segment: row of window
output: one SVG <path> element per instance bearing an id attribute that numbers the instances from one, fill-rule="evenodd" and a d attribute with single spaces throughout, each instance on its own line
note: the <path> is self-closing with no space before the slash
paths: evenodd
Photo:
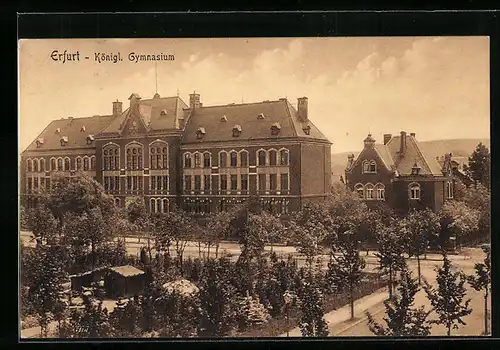
<path id="1" fill-rule="evenodd" d="M 74 168 L 72 168 L 71 159 L 68 157 L 62 158 L 62 157 L 50 159 L 50 166 L 48 169 L 46 165 L 46 161 L 44 158 L 38 159 L 27 159 L 27 167 L 26 168 L 27 172 L 33 172 L 56 171 L 65 171 L 76 170 L 91 171 L 95 170 L 96 166 L 96 156 L 87 156 L 81 157 L 79 156 L 75 158 L 74 164 Z"/>
<path id="2" fill-rule="evenodd" d="M 211 211 L 211 200 L 207 199 L 186 199 L 184 202 L 183 209 L 188 212 L 198 214 L 209 214 Z M 280 200 L 260 200 L 260 204 L 262 209 L 272 214 L 289 214 L 289 200 L 285 199 Z M 235 206 L 243 203 L 246 201 L 243 199 L 221 199 L 217 205 L 216 210 L 220 212 L 229 210 Z"/>
<path id="3" fill-rule="evenodd" d="M 149 145 L 150 167 L 152 169 L 168 169 L 168 144 L 164 141 L 158 140 Z M 126 163 L 126 169 L 132 170 L 143 169 L 143 147 L 140 143 L 132 142 L 125 147 Z M 103 170 L 120 170 L 120 146 L 113 143 L 109 143 L 103 147 Z"/>
<path id="4" fill-rule="evenodd" d="M 259 150 L 256 154 L 258 166 L 277 166 L 275 165 L 285 166 L 289 166 L 289 149 L 276 150 L 272 149 L 270 150 Z M 220 151 L 218 154 L 218 166 L 222 168 L 227 167 L 247 167 L 249 164 L 249 152 L 245 150 L 237 151 Z M 211 161 L 211 153 L 207 151 L 202 153 L 198 152 L 191 153 L 186 151 L 184 154 L 184 168 L 201 167 L 208 168 L 212 166 Z"/>
<path id="5" fill-rule="evenodd" d="M 166 198 L 151 198 L 150 201 L 150 211 L 153 213 L 165 213 L 169 212 L 169 200 Z"/>
<path id="6" fill-rule="evenodd" d="M 168 175 L 162 175 L 160 176 L 150 176 L 150 190 L 155 191 L 168 191 Z M 120 191 L 120 176 L 104 176 L 104 187 L 105 191 Z M 127 176 L 125 181 L 127 190 L 131 191 L 138 190 L 142 190 L 143 181 L 143 177 L 139 176 Z"/>
<path id="7" fill-rule="evenodd" d="M 258 190 L 263 191 L 283 191 L 281 192 L 289 191 L 289 176 L 288 172 L 283 174 L 258 174 Z M 224 191 L 230 190 L 233 191 L 247 191 L 249 188 L 249 174 L 231 175 L 221 174 L 219 177 L 219 190 Z M 184 190 L 187 191 L 211 191 L 211 175 L 184 175 Z"/>
<path id="8" fill-rule="evenodd" d="M 359 183 L 355 185 L 355 191 L 356 191 L 360 198 L 368 200 L 385 200 L 385 187 L 383 184 L 379 183 L 374 186 L 374 185 L 370 183 L 364 184 L 366 185 L 360 184 Z"/>
<path id="9" fill-rule="evenodd" d="M 375 161 L 376 160 L 369 160 L 371 161 L 365 160 L 364 160 L 362 164 L 363 173 L 377 173 L 377 165 Z"/>
<path id="10" fill-rule="evenodd" d="M 27 178 L 26 187 L 26 191 L 29 192 L 37 192 L 38 190 L 45 189 L 48 182 L 46 178 L 44 177 L 29 177 Z"/>

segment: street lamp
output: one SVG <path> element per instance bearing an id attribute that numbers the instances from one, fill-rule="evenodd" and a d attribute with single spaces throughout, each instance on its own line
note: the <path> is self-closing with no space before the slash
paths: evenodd
<path id="1" fill-rule="evenodd" d="M 287 290 L 283 295 L 286 313 L 286 321 L 287 333 L 287 337 L 289 337 L 289 314 L 290 306 L 293 300 L 293 295 Z"/>

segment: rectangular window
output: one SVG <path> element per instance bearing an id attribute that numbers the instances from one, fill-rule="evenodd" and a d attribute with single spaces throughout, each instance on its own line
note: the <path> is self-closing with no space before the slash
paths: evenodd
<path id="1" fill-rule="evenodd" d="M 195 181 L 195 190 L 197 191 L 201 191 L 201 176 L 199 175 L 195 175 L 194 179 Z"/>
<path id="2" fill-rule="evenodd" d="M 168 163 L 167 154 L 163 154 L 162 158 L 163 168 L 166 169 L 168 168 Z"/>
<path id="3" fill-rule="evenodd" d="M 240 153 L 240 163 L 241 167 L 247 167 L 248 165 L 248 153 L 244 151 Z"/>
<path id="4" fill-rule="evenodd" d="M 231 189 L 232 191 L 236 191 L 237 189 L 237 175 L 231 175 L 230 179 L 231 185 Z"/>
<path id="5" fill-rule="evenodd" d="M 248 175 L 246 174 L 242 174 L 241 177 L 241 190 L 245 191 L 248 190 Z"/>
<path id="6" fill-rule="evenodd" d="M 162 186 L 163 191 L 168 191 L 168 176 L 166 175 L 162 177 L 163 179 L 163 188 Z"/>
<path id="7" fill-rule="evenodd" d="M 230 155 L 230 166 L 232 167 L 236 167 L 237 165 L 237 153 L 235 152 L 231 152 Z"/>
<path id="8" fill-rule="evenodd" d="M 210 184 L 211 178 L 211 176 L 209 175 L 204 175 L 204 191 L 210 191 L 211 187 L 211 182 Z"/>
<path id="9" fill-rule="evenodd" d="M 162 181 L 161 176 L 155 176 L 156 180 L 156 190 L 161 190 L 162 188 Z"/>
<path id="10" fill-rule="evenodd" d="M 38 190 L 38 177 L 35 177 L 34 180 L 34 189 L 35 191 Z"/>
<path id="11" fill-rule="evenodd" d="M 29 193 L 31 191 L 33 187 L 32 182 L 32 178 L 28 178 L 27 181 L 27 189 Z"/>
<path id="12" fill-rule="evenodd" d="M 120 190 L 120 178 L 119 176 L 115 176 L 115 190 L 118 191 Z"/>
<path id="13" fill-rule="evenodd" d="M 201 154 L 199 153 L 195 153 L 194 158 L 195 156 L 195 167 L 200 167 L 201 165 Z"/>
<path id="14" fill-rule="evenodd" d="M 259 190 L 261 191 L 265 191 L 266 189 L 266 174 L 258 174 L 258 178 Z"/>
<path id="15" fill-rule="evenodd" d="M 127 176 L 127 189 L 128 191 L 132 190 L 132 178 L 131 176 Z"/>
<path id="16" fill-rule="evenodd" d="M 283 192 L 288 191 L 289 187 L 289 174 L 285 173 L 280 175 L 281 184 L 280 189 Z"/>
<path id="17" fill-rule="evenodd" d="M 187 191 L 191 191 L 191 176 L 189 175 L 185 175 L 184 180 L 184 189 Z"/>
<path id="18" fill-rule="evenodd" d="M 150 176 L 150 189 L 153 191 L 157 190 L 156 189 L 156 176 Z"/>
<path id="19" fill-rule="evenodd" d="M 275 174 L 271 174 L 270 177 L 270 190 L 275 191 L 277 190 L 277 175 Z"/>
<path id="20" fill-rule="evenodd" d="M 221 175 L 220 178 L 220 189 L 223 191 L 227 190 L 227 175 Z"/>
<path id="21" fill-rule="evenodd" d="M 41 180 L 41 188 L 44 189 L 45 189 L 46 185 L 46 181 L 45 177 L 43 177 L 39 180 Z"/>
<path id="22" fill-rule="evenodd" d="M 209 153 L 204 153 L 203 158 L 204 156 L 204 168 L 209 168 L 211 166 L 210 155 Z"/>
<path id="23" fill-rule="evenodd" d="M 157 159 L 155 155 L 151 155 L 150 160 L 151 158 L 151 163 L 150 165 L 151 169 L 156 169 L 157 167 Z"/>
<path id="24" fill-rule="evenodd" d="M 105 191 L 109 191 L 109 177 L 105 176 L 107 177 L 104 177 L 104 187 Z"/>

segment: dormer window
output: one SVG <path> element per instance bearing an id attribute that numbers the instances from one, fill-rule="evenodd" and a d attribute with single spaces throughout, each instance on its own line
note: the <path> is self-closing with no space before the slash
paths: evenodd
<path id="1" fill-rule="evenodd" d="M 62 136 L 60 140 L 61 146 L 65 146 L 68 142 L 68 137 L 66 136 Z"/>
<path id="2" fill-rule="evenodd" d="M 205 128 L 203 127 L 199 127 L 197 130 L 196 134 L 198 139 L 202 139 L 204 136 L 206 132 L 205 133 Z"/>
<path id="3" fill-rule="evenodd" d="M 36 147 L 39 148 L 43 145 L 44 141 L 44 139 L 42 138 L 38 138 L 36 142 Z"/>
<path id="4" fill-rule="evenodd" d="M 281 126 L 280 123 L 276 122 L 278 123 L 274 123 L 271 127 L 271 134 L 273 135 L 277 135 L 279 134 L 281 130 Z"/>
<path id="5" fill-rule="evenodd" d="M 160 112 L 160 115 L 165 116 L 163 115 L 167 115 L 167 111 L 168 110 L 164 109 Z"/>
<path id="6" fill-rule="evenodd" d="M 84 126 L 81 127 L 81 132 L 85 132 L 86 131 L 86 127 Z"/>
<path id="7" fill-rule="evenodd" d="M 221 117 L 220 122 L 227 122 L 227 118 L 225 115 Z"/>
<path id="8" fill-rule="evenodd" d="M 237 137 L 241 135 L 242 129 L 240 125 L 235 125 L 232 130 L 233 134 L 233 137 Z"/>
<path id="9" fill-rule="evenodd" d="M 257 119 L 265 119 L 265 115 L 262 113 L 260 113 L 257 117 Z"/>
<path id="10" fill-rule="evenodd" d="M 90 134 L 89 134 L 86 139 L 87 145 L 93 144 L 92 143 L 94 140 L 94 136 Z"/>
<path id="11" fill-rule="evenodd" d="M 415 162 L 412 168 L 412 175 L 419 175 L 421 167 L 420 169 L 420 165 L 419 167 L 417 163 L 416 163 Z"/>
<path id="12" fill-rule="evenodd" d="M 303 127 L 303 130 L 306 135 L 310 135 L 310 129 L 311 129 L 309 125 L 307 125 Z"/>
<path id="13" fill-rule="evenodd" d="M 57 133 L 55 134 L 59 134 L 61 132 L 60 128 L 57 128 L 55 132 Z"/>

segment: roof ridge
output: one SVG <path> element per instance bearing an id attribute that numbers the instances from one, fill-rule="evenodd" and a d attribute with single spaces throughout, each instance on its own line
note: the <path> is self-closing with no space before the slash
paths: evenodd
<path id="1" fill-rule="evenodd" d="M 293 119 L 293 116 L 290 110 L 290 107 L 294 108 L 293 107 L 290 103 L 287 99 L 285 100 L 280 100 L 286 103 L 285 104 L 286 110 L 290 119 L 287 120 L 290 121 L 292 125 L 292 127 L 294 131 L 295 136 L 298 136 L 298 132 L 296 128 L 295 124 L 292 119 Z"/>
<path id="2" fill-rule="evenodd" d="M 427 166 L 429 173 L 433 174 L 433 172 L 428 161 L 422 151 L 421 151 L 419 146 L 418 143 L 415 138 L 410 136 L 409 138 L 411 139 L 414 144 L 416 149 L 418 153 L 422 158 L 425 164 L 425 166 Z"/>
<path id="3" fill-rule="evenodd" d="M 218 105 L 206 106 L 200 107 L 200 109 L 219 107 L 225 107 L 242 106 L 253 105 L 269 103 L 273 103 L 284 102 L 281 100 L 267 100 L 265 101 L 256 102 L 240 103 L 231 103 L 222 105 Z"/>

